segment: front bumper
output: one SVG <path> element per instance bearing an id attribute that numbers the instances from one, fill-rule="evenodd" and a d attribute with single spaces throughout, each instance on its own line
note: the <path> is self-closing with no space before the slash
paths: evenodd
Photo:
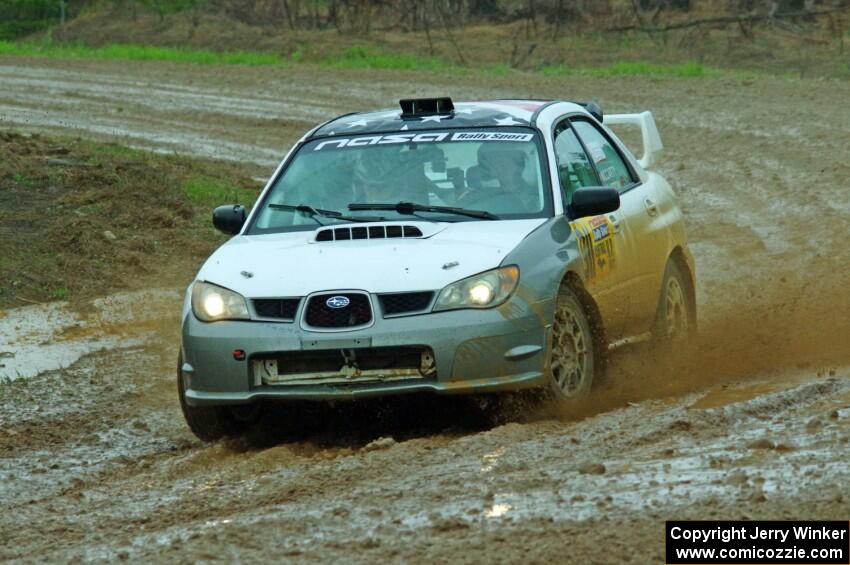
<path id="1" fill-rule="evenodd" d="M 545 382 L 552 305 L 548 302 L 517 305 L 513 300 L 494 310 L 462 310 L 392 318 L 377 318 L 371 327 L 352 331 L 313 332 L 302 329 L 298 323 L 244 321 L 200 322 L 188 311 L 183 322 L 183 363 L 181 370 L 187 402 L 192 405 L 240 404 L 265 399 L 337 400 L 418 392 L 453 393 L 495 392 L 540 386 Z M 420 346 L 432 348 L 436 365 L 436 376 L 418 379 L 303 385 L 258 383 L 253 374 L 253 357 L 288 351 L 351 349 L 393 346 Z M 237 348 L 246 352 L 246 360 L 236 360 L 232 354 Z"/>

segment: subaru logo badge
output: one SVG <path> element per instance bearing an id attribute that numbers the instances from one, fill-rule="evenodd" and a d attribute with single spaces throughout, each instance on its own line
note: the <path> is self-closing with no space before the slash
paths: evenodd
<path id="1" fill-rule="evenodd" d="M 350 304 L 350 300 L 344 296 L 338 295 L 330 297 L 326 300 L 326 304 L 329 308 L 336 309 L 344 308 Z"/>

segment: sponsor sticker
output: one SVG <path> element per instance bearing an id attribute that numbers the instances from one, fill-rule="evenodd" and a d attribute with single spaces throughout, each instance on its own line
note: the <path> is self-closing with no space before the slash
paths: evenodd
<path id="1" fill-rule="evenodd" d="M 589 218 L 583 218 L 575 221 L 570 224 L 572 228 L 576 233 L 578 241 L 578 246 L 584 262 L 586 281 L 591 282 L 607 276 L 615 267 L 616 261 L 612 224 L 606 216 L 596 216 Z"/>
<path id="2" fill-rule="evenodd" d="M 588 152 L 595 163 L 599 163 L 605 161 L 607 158 L 601 143 L 597 142 L 591 142 L 586 145 Z"/>
<path id="3" fill-rule="evenodd" d="M 617 168 L 614 166 L 604 168 L 600 168 L 599 171 L 601 179 L 604 183 L 608 183 L 612 179 L 618 174 Z"/>
<path id="4" fill-rule="evenodd" d="M 313 150 L 317 151 L 329 149 L 335 149 L 393 144 L 477 141 L 496 142 L 500 141 L 517 142 L 529 142 L 534 138 L 534 133 L 472 131 L 460 131 L 456 132 L 430 132 L 387 134 L 346 138 L 337 138 L 324 140 L 316 144 Z"/>

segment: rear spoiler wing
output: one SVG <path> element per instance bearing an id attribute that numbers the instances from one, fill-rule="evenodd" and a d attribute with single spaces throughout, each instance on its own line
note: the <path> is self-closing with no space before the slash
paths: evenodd
<path id="1" fill-rule="evenodd" d="M 604 120 L 605 125 L 638 125 L 641 129 L 643 149 L 643 155 L 637 160 L 642 168 L 649 169 L 657 163 L 660 156 L 663 151 L 663 145 L 656 125 L 652 114 L 649 110 L 636 114 L 627 114 L 605 115 Z"/>

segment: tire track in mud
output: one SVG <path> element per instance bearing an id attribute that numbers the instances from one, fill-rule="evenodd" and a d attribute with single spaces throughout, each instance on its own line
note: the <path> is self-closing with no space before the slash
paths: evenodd
<path id="1" fill-rule="evenodd" d="M 356 107 L 372 106 L 382 86 L 364 83 L 355 88 L 338 89 L 331 73 L 320 81 L 305 80 L 296 82 L 277 74 L 251 73 L 248 81 L 241 81 L 241 69 L 227 69 L 219 79 L 197 67 L 178 67 L 161 74 L 162 66 L 142 64 L 132 69 L 110 64 L 90 66 L 88 72 L 61 69 L 46 61 L 31 61 L 31 65 L 0 65 L 0 123 L 35 131 L 55 131 L 69 130 L 98 139 L 111 138 L 130 145 L 168 152 L 174 151 L 206 157 L 255 162 L 265 167 L 275 166 L 284 152 L 286 143 L 291 143 L 311 126 Z M 147 66 L 155 76 L 145 77 L 143 68 Z M 182 73 L 188 68 L 192 77 Z"/>
<path id="2" fill-rule="evenodd" d="M 316 428 L 295 439 L 268 431 L 243 440 L 201 445 L 185 429 L 173 389 L 173 349 L 177 327 L 145 333 L 142 346 L 88 355 L 71 367 L 0 386 L 0 507 L 0 558 L 54 559 L 351 559 L 554 559 L 599 560 L 602 546 L 612 562 L 660 560 L 662 521 L 668 518 L 846 518 L 850 495 L 846 456 L 850 447 L 850 331 L 845 313 L 850 310 L 841 272 L 849 257 L 841 235 L 848 233 L 847 164 L 838 148 L 850 141 L 849 87 L 841 82 L 816 89 L 808 82 L 761 79 L 753 87 L 736 80 L 700 81 L 524 77 L 520 88 L 513 77 L 430 77 L 401 73 L 344 73 L 307 69 L 263 70 L 164 65 L 6 59 L 0 63 L 0 125 L 123 140 L 153 149 L 253 161 L 265 173 L 308 124 L 347 110 L 394 104 L 397 98 L 444 89 L 457 97 L 548 96 L 601 100 L 606 110 L 654 109 L 668 152 L 661 168 L 681 195 L 697 260 L 704 333 L 696 349 L 668 357 L 645 347 L 616 352 L 613 371 L 579 419 L 540 414 L 497 427 L 482 426 L 471 405 L 433 398 L 331 411 Z"/>

